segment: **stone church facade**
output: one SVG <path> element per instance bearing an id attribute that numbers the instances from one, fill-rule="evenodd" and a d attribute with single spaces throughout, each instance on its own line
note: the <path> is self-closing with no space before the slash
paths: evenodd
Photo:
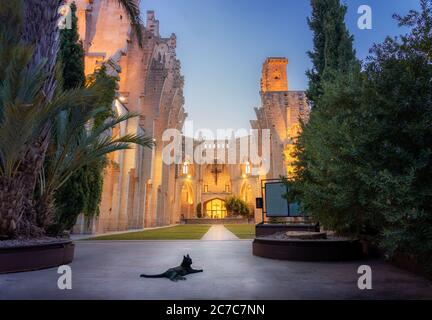
<path id="1" fill-rule="evenodd" d="M 227 213 L 223 203 L 228 196 L 238 196 L 247 202 L 258 220 L 261 213 L 254 208 L 255 198 L 261 196 L 261 180 L 290 174 L 290 151 L 299 127 L 299 117 L 306 118 L 309 110 L 304 92 L 288 91 L 287 70 L 287 58 L 269 58 L 264 62 L 261 86 L 262 105 L 255 110 L 258 119 L 251 121 L 252 129 L 269 130 L 271 134 L 269 172 L 254 175 L 247 157 L 234 164 L 220 164 L 215 157 L 214 163 L 196 164 L 184 154 L 181 164 L 165 164 L 162 160 L 163 149 L 168 144 L 161 139 L 166 129 L 182 130 L 187 116 L 184 106 L 185 100 L 183 94 L 184 78 L 181 73 L 180 61 L 176 57 L 176 35 L 172 34 L 166 38 L 159 34 L 159 23 L 153 11 L 148 11 L 143 29 L 143 44 L 141 48 L 132 34 L 127 16 L 116 0 L 76 0 L 79 32 L 85 51 L 85 74 L 91 74 L 104 63 L 108 68 L 109 72 L 119 77 L 117 97 L 113 103 L 113 109 L 118 115 L 128 111 L 140 113 L 139 117 L 131 119 L 115 128 L 111 134 L 116 135 L 143 133 L 153 138 L 155 146 L 152 150 L 137 146 L 132 149 L 113 153 L 109 156 L 110 164 L 106 169 L 99 217 L 88 221 L 81 215 L 74 229 L 75 233 L 102 233 L 146 228 L 180 223 L 182 219 L 195 218 L 199 207 L 204 217 L 223 218 Z M 204 144 L 204 148 L 214 151 L 240 147 L 240 138 L 221 141 L 203 142 L 192 140 L 193 145 Z M 183 137 L 183 143 L 191 138 Z"/>

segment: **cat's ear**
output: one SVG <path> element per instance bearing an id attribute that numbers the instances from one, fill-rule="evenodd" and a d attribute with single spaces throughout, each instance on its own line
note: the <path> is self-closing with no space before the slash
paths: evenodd
<path id="1" fill-rule="evenodd" d="M 189 254 L 187 254 L 187 257 L 190 258 Z"/>

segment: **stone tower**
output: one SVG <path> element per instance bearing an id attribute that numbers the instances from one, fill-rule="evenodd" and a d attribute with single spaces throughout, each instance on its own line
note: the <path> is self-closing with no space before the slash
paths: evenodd
<path id="1" fill-rule="evenodd" d="M 287 72 L 288 59 L 280 57 L 270 57 L 265 60 L 262 67 L 261 90 L 261 106 L 255 109 L 257 120 L 251 121 L 252 128 L 261 130 L 266 129 L 270 130 L 271 138 L 271 149 L 270 170 L 265 178 L 276 179 L 282 176 L 291 176 L 293 168 L 292 165 L 295 159 L 291 157 L 294 146 L 294 143 L 299 133 L 300 124 L 299 126 L 300 119 L 307 120 L 310 109 L 304 91 L 289 91 Z"/>
<path id="2" fill-rule="evenodd" d="M 261 86 L 261 90 L 263 93 L 268 92 L 277 92 L 288 91 L 287 68 L 288 63 L 288 59 L 284 58 L 267 58 L 263 64 L 262 71 Z"/>

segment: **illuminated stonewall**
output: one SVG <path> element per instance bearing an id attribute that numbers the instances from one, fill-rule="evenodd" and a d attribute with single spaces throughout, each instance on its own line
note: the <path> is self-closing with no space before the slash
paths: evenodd
<path id="1" fill-rule="evenodd" d="M 214 163 L 198 164 L 184 154 L 180 164 L 165 164 L 162 155 L 167 142 L 161 139 L 167 129 L 182 130 L 187 116 L 184 106 L 183 86 L 184 82 L 179 61 L 176 56 L 177 35 L 172 34 L 166 39 L 159 34 L 159 23 L 153 11 L 148 11 L 143 31 L 143 48 L 139 47 L 135 37 L 131 33 L 131 28 L 126 14 L 116 1 L 98 0 L 77 0 L 77 8 L 79 34 L 85 49 L 85 74 L 91 74 L 104 63 L 108 62 L 108 69 L 111 74 L 118 75 L 120 80 L 117 97 L 113 104 L 114 111 L 118 113 L 129 111 L 142 113 L 139 118 L 132 119 L 114 129 L 112 135 L 123 135 L 129 133 L 145 133 L 154 139 L 156 146 L 153 150 L 136 147 L 130 150 L 116 152 L 109 157 L 110 164 L 105 173 L 102 199 L 99 217 L 87 222 L 81 215 L 74 229 L 75 233 L 101 233 L 167 225 L 179 223 L 182 218 L 196 218 L 198 204 L 205 217 L 222 218 L 226 216 L 225 199 L 230 196 L 238 196 L 247 202 L 258 219 L 261 213 L 254 208 L 255 198 L 261 196 L 260 183 L 261 179 L 276 178 L 290 173 L 290 159 L 289 154 L 298 131 L 299 117 L 307 118 L 309 111 L 304 92 L 288 91 L 287 68 L 287 58 L 269 58 L 264 62 L 261 85 L 262 106 L 256 109 L 257 119 L 251 122 L 252 129 L 268 130 L 271 135 L 269 159 L 264 159 L 269 167 L 268 172 L 255 172 L 253 163 L 247 158 L 237 159 L 236 164 L 221 164 L 215 159 Z M 214 149 L 221 151 L 229 146 L 239 148 L 240 139 L 205 141 L 207 151 Z M 199 141 L 193 139 L 192 144 L 196 145 Z"/>

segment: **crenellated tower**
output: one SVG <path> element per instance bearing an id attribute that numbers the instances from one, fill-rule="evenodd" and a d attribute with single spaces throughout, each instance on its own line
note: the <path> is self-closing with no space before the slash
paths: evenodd
<path id="1" fill-rule="evenodd" d="M 262 93 L 271 92 L 281 92 L 288 91 L 288 82 L 287 71 L 288 59 L 284 58 L 267 58 L 262 67 L 261 90 Z"/>
<path id="2" fill-rule="evenodd" d="M 271 133 L 271 148 L 270 171 L 265 178 L 279 178 L 279 176 L 288 176 L 292 174 L 292 164 L 294 160 L 291 155 L 293 150 L 293 146 L 299 132 L 299 127 L 300 119 L 307 119 L 310 110 L 304 91 L 289 91 L 287 71 L 288 59 L 281 57 L 270 57 L 265 60 L 262 67 L 261 89 L 260 93 L 261 97 L 261 106 L 255 109 L 257 120 L 250 121 L 253 129 L 268 129 Z"/>

